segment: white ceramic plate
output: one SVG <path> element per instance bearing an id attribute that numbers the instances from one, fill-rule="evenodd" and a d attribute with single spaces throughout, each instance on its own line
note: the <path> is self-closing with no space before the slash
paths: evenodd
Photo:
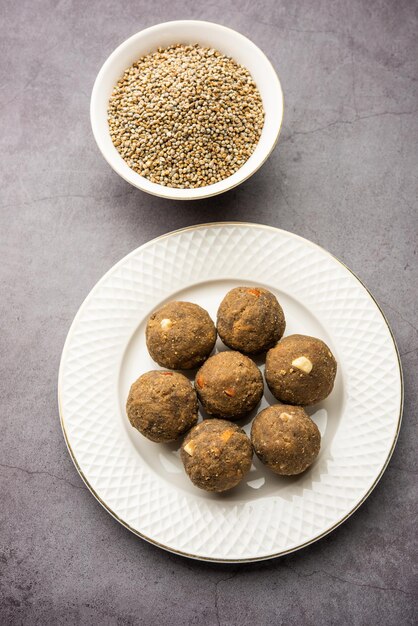
<path id="1" fill-rule="evenodd" d="M 400 426 L 403 394 L 401 368 L 394 339 L 381 311 L 365 287 L 342 263 L 313 243 L 288 232 L 256 224 L 220 223 L 198 226 L 171 233 L 143 245 L 120 261 L 97 283 L 77 313 L 64 346 L 59 375 L 59 398 L 62 426 L 69 451 L 83 480 L 102 505 L 122 524 L 141 537 L 168 550 L 197 559 L 235 562 L 267 559 L 301 548 L 327 534 L 357 509 L 378 482 L 393 452 Z M 148 355 L 144 339 L 145 322 L 152 311 L 168 299 L 192 300 L 206 308 L 214 319 L 222 296 L 232 287 L 242 284 L 263 285 L 274 292 L 283 306 L 287 321 L 286 335 L 296 332 L 318 336 L 328 342 L 338 361 L 339 369 L 334 390 L 327 400 L 309 411 L 323 434 L 320 455 L 310 470 L 297 478 L 283 478 L 273 475 L 256 460 L 243 485 L 220 497 L 195 489 L 182 470 L 177 445 L 159 445 L 148 441 L 131 427 L 123 410 L 130 384 L 143 372 L 158 367 Z M 267 389 L 260 408 L 275 401 Z M 248 433 L 251 419 L 241 421 Z"/>

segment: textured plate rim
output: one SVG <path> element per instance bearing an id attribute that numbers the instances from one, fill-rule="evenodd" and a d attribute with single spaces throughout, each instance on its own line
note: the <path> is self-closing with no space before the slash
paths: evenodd
<path id="1" fill-rule="evenodd" d="M 404 398 L 404 383 L 402 367 L 399 351 L 394 335 L 385 314 L 376 299 L 360 278 L 343 262 L 323 247 L 301 236 L 286 230 L 272 226 L 253 222 L 228 221 L 203 223 L 174 230 L 154 238 L 131 251 L 111 267 L 94 285 L 80 306 L 72 322 L 65 341 L 61 356 L 58 375 L 58 403 L 60 422 L 65 442 L 71 458 L 83 482 L 95 498 L 109 514 L 123 526 L 137 536 L 156 546 L 174 554 L 200 561 L 235 564 L 265 561 L 292 553 L 302 549 L 312 544 L 326 536 L 346 521 L 368 498 L 382 477 L 392 457 L 398 438 L 402 421 Z M 397 357 L 400 382 L 400 399 L 396 430 L 386 460 L 371 486 L 361 499 L 340 519 L 330 527 L 309 540 L 291 548 L 259 557 L 236 559 L 226 559 L 206 557 L 174 549 L 147 536 L 135 529 L 117 515 L 100 497 L 96 492 L 81 469 L 70 443 L 65 426 L 65 420 L 61 400 L 61 381 L 64 358 L 75 326 L 94 289 L 105 280 L 107 276 L 139 250 L 143 250 L 160 240 L 173 236 L 179 233 L 200 229 L 217 228 L 225 226 L 239 226 L 243 227 L 269 230 L 275 232 L 279 231 L 293 238 L 299 239 L 305 244 L 320 250 L 342 266 L 353 276 L 375 304 L 387 327 Z"/>

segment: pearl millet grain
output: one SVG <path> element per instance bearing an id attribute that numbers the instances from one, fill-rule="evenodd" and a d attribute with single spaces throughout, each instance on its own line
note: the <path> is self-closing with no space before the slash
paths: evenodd
<path id="1" fill-rule="evenodd" d="M 195 45 L 176 44 L 144 56 L 127 69 L 113 91 L 109 101 L 108 122 L 111 138 L 118 151 L 131 168 L 154 183 L 177 188 L 196 188 L 219 182 L 236 172 L 251 156 L 259 140 L 264 122 L 264 112 L 261 96 L 248 70 L 216 50 Z"/>

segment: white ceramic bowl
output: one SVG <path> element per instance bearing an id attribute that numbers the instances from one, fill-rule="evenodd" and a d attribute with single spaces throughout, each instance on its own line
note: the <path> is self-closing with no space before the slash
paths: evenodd
<path id="1" fill-rule="evenodd" d="M 91 98 L 90 113 L 93 133 L 98 146 L 109 165 L 123 178 L 134 186 L 154 195 L 167 198 L 183 200 L 204 198 L 224 192 L 238 185 L 255 173 L 268 157 L 276 144 L 281 127 L 283 115 L 283 96 L 281 86 L 275 70 L 263 52 L 251 41 L 237 32 L 226 27 L 210 22 L 186 20 L 162 23 L 139 32 L 122 43 L 107 59 L 99 72 L 94 84 Z M 159 47 L 165 47 L 175 43 L 198 44 L 216 49 L 233 58 L 249 70 L 261 94 L 265 112 L 265 120 L 261 136 L 255 151 L 243 166 L 231 176 L 212 185 L 191 189 L 180 189 L 163 186 L 152 182 L 138 174 L 127 165 L 112 143 L 108 129 L 107 116 L 108 101 L 114 87 L 127 68 L 140 57 L 155 50 Z"/>

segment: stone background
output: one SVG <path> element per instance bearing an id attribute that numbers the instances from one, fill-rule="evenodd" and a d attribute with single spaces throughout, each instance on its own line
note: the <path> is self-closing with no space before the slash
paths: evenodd
<path id="1" fill-rule="evenodd" d="M 417 488 L 418 246 L 417 180 L 418 166 L 418 4 L 412 0 L 308 0 L 252 1 L 129 0 L 108 2 L 6 0 L 1 3 L 0 73 L 1 146 L 0 281 L 1 426 L 0 445 L 0 623 L 5 624 L 112 624 L 228 625 L 301 624 L 400 625 L 416 623 L 417 569 Z M 162 233 L 191 224 L 221 220 L 256 221 L 291 230 L 327 248 L 356 272 L 377 298 L 392 325 L 402 356 L 405 379 L 405 413 L 399 442 L 385 475 L 369 499 L 342 527 L 309 548 L 278 560 L 239 567 L 193 562 L 164 552 L 136 538 L 110 517 L 85 488 L 66 450 L 58 418 L 56 381 L 60 354 L 70 323 L 84 297 L 106 270 L 135 247 Z M 89 126 L 89 98 L 95 76 L 106 57 L 124 38 L 149 25 L 182 17 L 217 21 L 241 31 L 264 49 L 278 71 L 285 94 L 284 128 L 277 148 L 262 170 L 240 187 L 220 197 L 189 204 L 150 197 L 125 183 L 106 164 L 95 145 Z"/>

